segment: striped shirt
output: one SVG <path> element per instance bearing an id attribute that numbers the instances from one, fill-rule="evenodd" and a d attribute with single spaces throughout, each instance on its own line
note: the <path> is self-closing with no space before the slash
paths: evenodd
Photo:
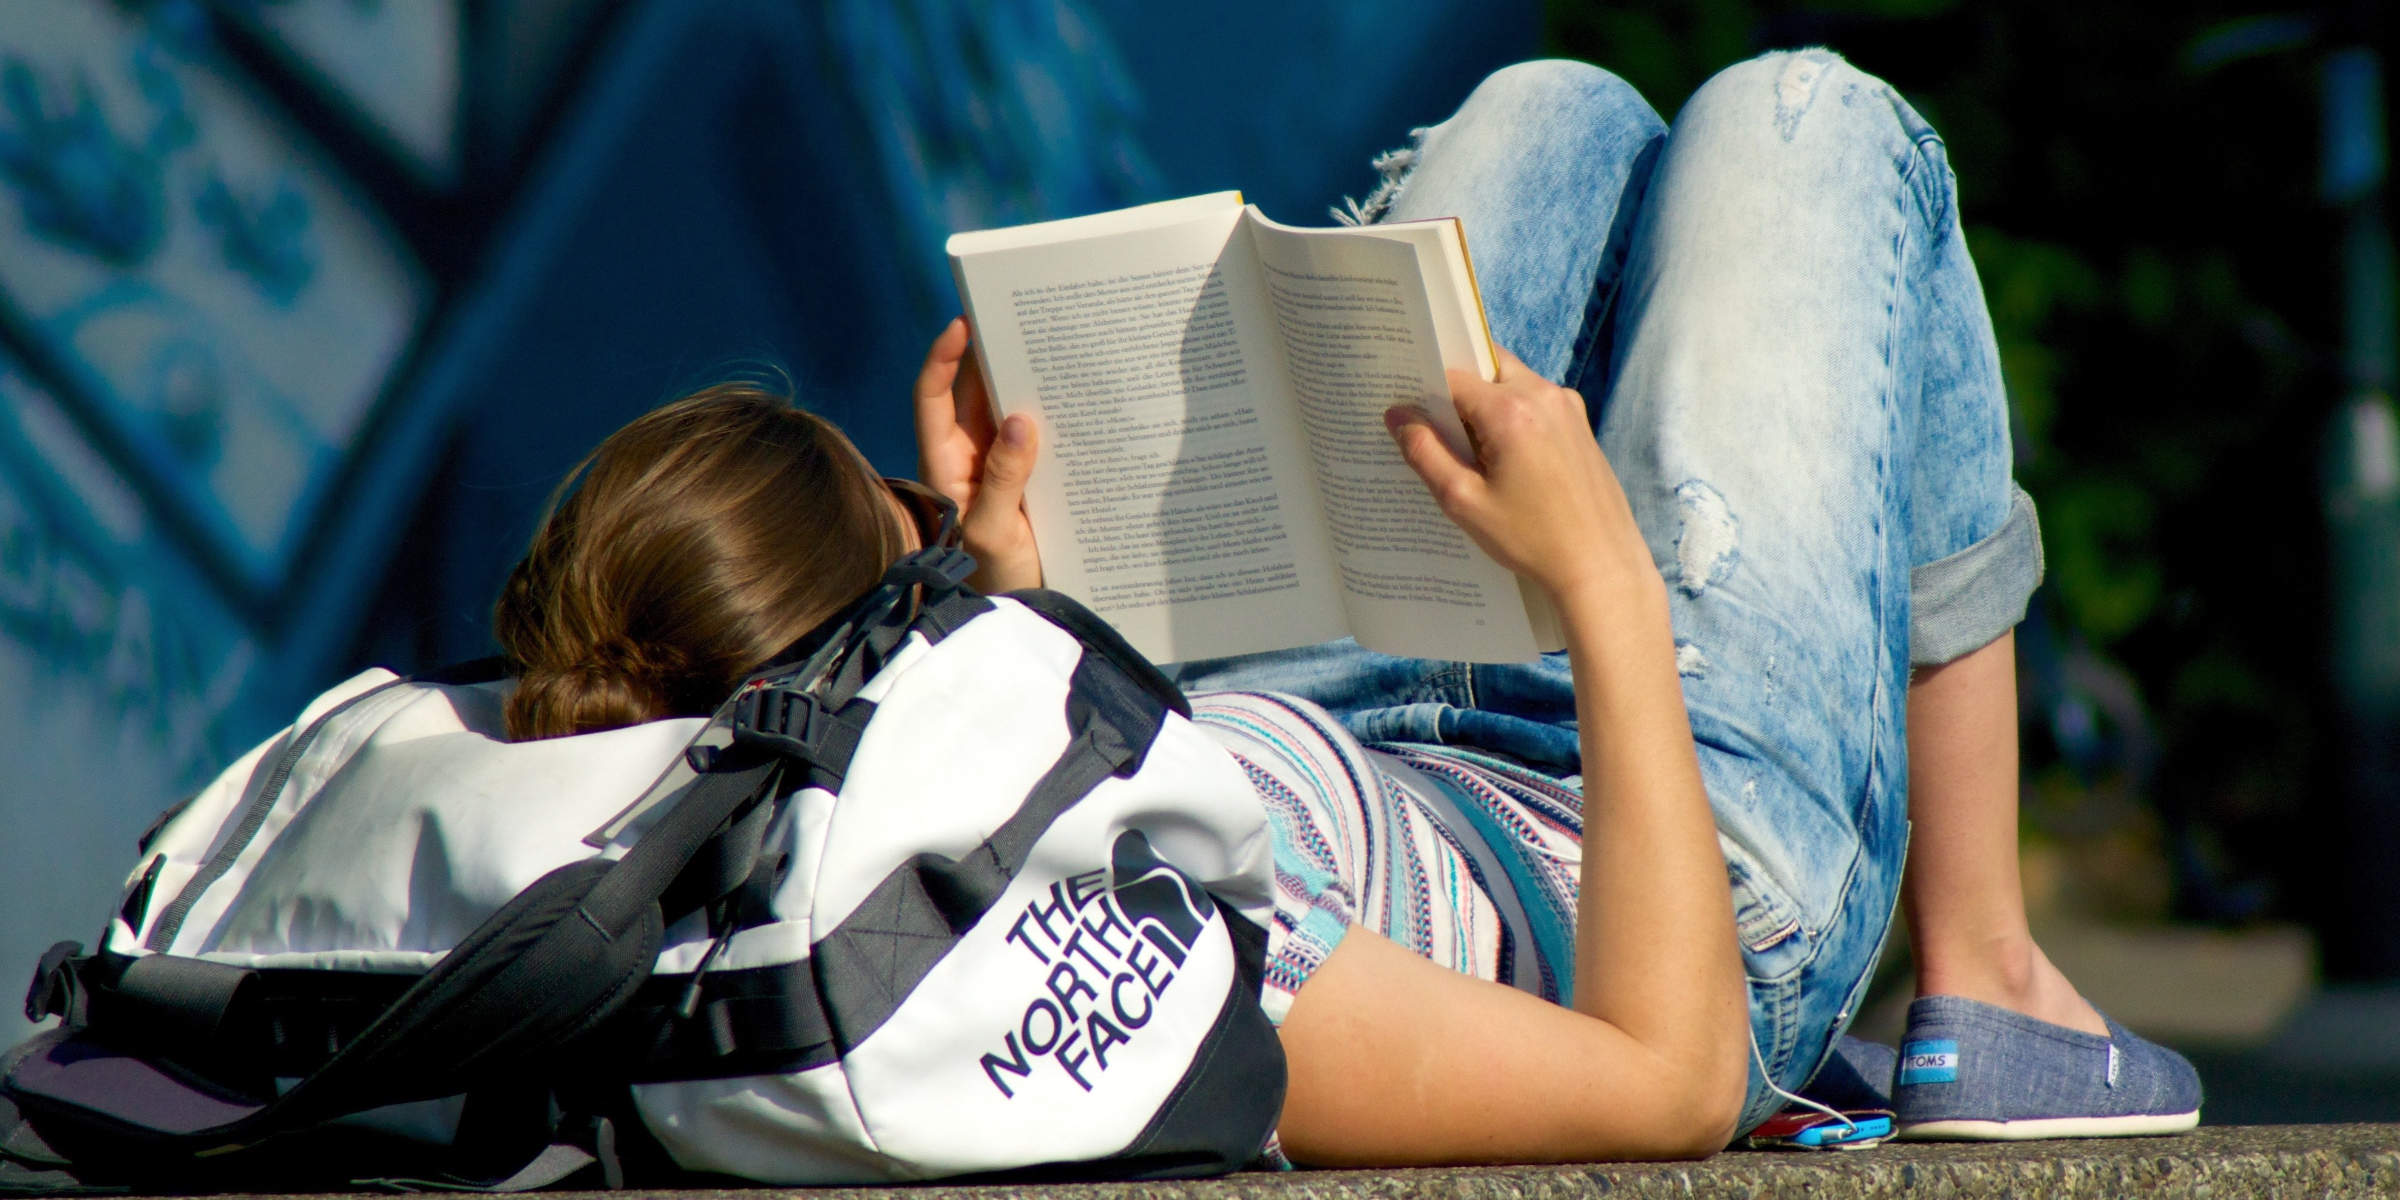
<path id="1" fill-rule="evenodd" d="M 1372 929 L 1434 962 L 1562 1003 L 1572 993 L 1572 947 L 1582 831 L 1582 801 L 1577 789 L 1522 766 L 1460 747 L 1360 743 L 1324 710 L 1297 698 L 1268 693 L 1220 692 L 1193 695 L 1194 720 L 1234 756 L 1261 795 L 1275 840 L 1276 909 L 1268 935 L 1267 977 L 1261 1001 L 1268 1016 L 1280 1024 L 1299 988 L 1353 924 Z"/>

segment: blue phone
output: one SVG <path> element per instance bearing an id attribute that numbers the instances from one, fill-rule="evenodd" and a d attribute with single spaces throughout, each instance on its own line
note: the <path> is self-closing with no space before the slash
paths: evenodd
<path id="1" fill-rule="evenodd" d="M 1796 1144 L 1817 1148 L 1826 1148 L 1857 1144 L 1874 1144 L 1892 1136 L 1893 1124 L 1891 1117 L 1859 1115 L 1852 1118 L 1849 1125 L 1829 1122 L 1795 1132 L 1789 1140 Z"/>

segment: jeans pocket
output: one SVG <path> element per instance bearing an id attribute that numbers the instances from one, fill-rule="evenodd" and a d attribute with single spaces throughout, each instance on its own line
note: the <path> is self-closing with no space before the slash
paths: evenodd
<path id="1" fill-rule="evenodd" d="M 1792 1057 L 1799 1041 L 1801 1017 L 1801 978 L 1792 976 L 1772 981 L 1752 979 L 1748 985 L 1751 1012 L 1750 1035 L 1754 1057 L 1750 1065 L 1750 1082 L 1739 1126 L 1745 1132 L 1784 1107 L 1785 1099 L 1774 1090 L 1790 1078 Z"/>
<path id="2" fill-rule="evenodd" d="M 1785 899 L 1750 854 L 1728 838 L 1719 839 L 1726 863 L 1737 931 L 1749 978 L 1761 982 L 1785 980 L 1797 974 L 1815 955 L 1817 936 L 1802 923 L 1795 906 Z"/>

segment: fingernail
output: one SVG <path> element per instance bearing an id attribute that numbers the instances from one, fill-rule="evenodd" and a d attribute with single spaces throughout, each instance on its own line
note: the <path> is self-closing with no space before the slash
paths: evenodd
<path id="1" fill-rule="evenodd" d="M 1387 431 L 1396 438 L 1407 423 L 1407 414 L 1403 408 L 1396 406 L 1385 409 L 1383 416 Z"/>
<path id="2" fill-rule="evenodd" d="M 1010 447 L 1021 448 L 1027 443 L 1029 432 L 1029 420 L 1021 416 L 1011 416 L 1003 421 L 1000 432 L 1001 440 Z"/>

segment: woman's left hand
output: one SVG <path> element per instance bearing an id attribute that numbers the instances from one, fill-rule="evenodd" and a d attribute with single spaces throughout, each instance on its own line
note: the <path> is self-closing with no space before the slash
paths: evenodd
<path id="1" fill-rule="evenodd" d="M 983 380 L 969 351 L 970 331 L 965 318 L 954 318 L 931 345 L 914 388 L 920 481 L 958 504 L 964 546 L 980 563 L 969 584 L 987 593 L 1041 586 L 1042 572 L 1032 528 L 1022 508 L 1024 491 L 1037 459 L 1038 430 L 1031 416 L 1016 413 L 996 425 Z"/>

